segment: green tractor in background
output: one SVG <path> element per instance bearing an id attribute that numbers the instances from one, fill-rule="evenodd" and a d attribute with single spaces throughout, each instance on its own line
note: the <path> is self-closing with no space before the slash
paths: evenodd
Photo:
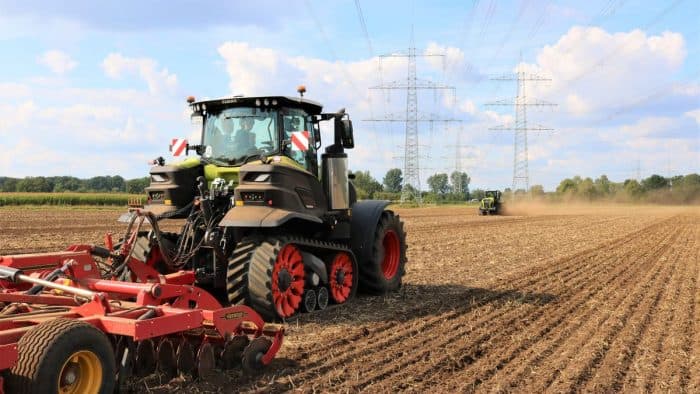
<path id="1" fill-rule="evenodd" d="M 495 215 L 500 214 L 501 210 L 501 192 L 496 190 L 485 191 L 485 197 L 481 199 L 479 207 L 479 215 Z"/>
<path id="2" fill-rule="evenodd" d="M 148 200 L 143 209 L 155 221 L 180 218 L 185 220 L 180 232 L 161 232 L 158 225 L 152 225 L 152 230 L 140 232 L 133 255 L 163 274 L 184 270 L 192 271 L 198 285 L 217 292 L 231 304 L 249 305 L 268 320 L 285 319 L 301 311 L 321 310 L 332 304 L 343 304 L 353 297 L 358 289 L 373 294 L 384 294 L 399 289 L 405 271 L 406 255 L 406 234 L 399 216 L 387 209 L 388 201 L 357 201 L 355 189 L 350 179 L 346 150 L 354 147 L 352 124 L 344 109 L 333 113 L 323 113 L 319 103 L 303 98 L 304 88 L 299 87 L 300 96 L 234 97 L 201 101 L 189 98 L 193 123 L 202 136 L 200 145 L 187 145 L 186 152 L 195 151 L 199 157 L 168 164 L 160 157 L 150 172 L 151 182 L 147 190 Z M 321 141 L 320 122 L 329 121 L 334 125 L 334 140 L 318 158 Z M 122 218 L 134 225 L 135 215 Z"/>

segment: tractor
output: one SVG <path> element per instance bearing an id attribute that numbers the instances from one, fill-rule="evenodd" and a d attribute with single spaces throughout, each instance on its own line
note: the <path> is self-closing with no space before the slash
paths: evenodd
<path id="1" fill-rule="evenodd" d="M 406 265 L 406 234 L 399 216 L 387 208 L 388 201 L 357 200 L 345 150 L 354 147 L 352 122 L 344 109 L 329 113 L 322 112 L 321 104 L 303 97 L 305 88 L 299 87 L 300 97 L 279 96 L 251 97 L 238 96 L 200 101 L 188 97 L 192 123 L 201 137 L 201 144 L 186 146 L 185 153 L 195 152 L 197 156 L 169 164 L 159 157 L 151 169 L 146 204 L 141 208 L 157 220 L 186 219 L 179 232 L 160 231 L 157 226 L 141 231 L 130 254 L 162 274 L 185 270 L 194 272 L 196 285 L 216 292 L 230 304 L 250 306 L 267 320 L 282 320 L 298 313 L 325 309 L 328 305 L 346 303 L 359 290 L 372 294 L 384 294 L 400 288 Z M 333 124 L 333 140 L 320 155 L 321 135 L 320 123 Z M 121 218 L 131 227 L 139 225 L 133 209 Z M 120 273 L 122 281 L 133 279 L 133 273 L 126 269 Z"/>
<path id="2" fill-rule="evenodd" d="M 496 190 L 485 191 L 485 197 L 481 199 L 479 207 L 479 215 L 498 215 L 501 211 L 501 192 Z"/>

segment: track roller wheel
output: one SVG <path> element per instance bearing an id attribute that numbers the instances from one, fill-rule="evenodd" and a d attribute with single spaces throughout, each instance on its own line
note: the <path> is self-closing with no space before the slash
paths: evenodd
<path id="1" fill-rule="evenodd" d="M 348 254 L 344 252 L 336 254 L 330 266 L 329 274 L 329 278 L 330 295 L 334 302 L 340 304 L 346 302 L 354 292 L 357 283 L 356 270 L 352 260 Z"/>
<path id="2" fill-rule="evenodd" d="M 244 335 L 236 335 L 226 342 L 221 353 L 221 358 L 223 369 L 231 369 L 241 364 L 241 360 L 244 349 L 249 345 L 250 341 L 248 337 Z"/>
<path id="3" fill-rule="evenodd" d="M 318 310 L 325 310 L 328 305 L 329 301 L 329 293 L 327 288 L 325 287 L 319 287 L 317 290 L 317 306 Z"/>
<path id="4" fill-rule="evenodd" d="M 360 286 L 369 293 L 376 294 L 384 294 L 397 290 L 401 285 L 402 276 L 405 272 L 406 254 L 406 235 L 400 218 L 391 211 L 384 211 L 376 228 L 371 258 L 367 261 L 360 265 Z"/>
<path id="5" fill-rule="evenodd" d="M 264 366 L 262 362 L 262 359 L 273 343 L 268 339 L 262 336 L 253 340 L 244 350 L 242 356 L 242 366 L 245 373 L 253 374 L 261 370 Z"/>
<path id="6" fill-rule="evenodd" d="M 211 375 L 214 371 L 215 366 L 216 362 L 215 352 L 213 346 L 207 342 L 203 342 L 200 346 L 197 353 L 197 364 L 196 368 L 198 377 L 203 379 Z"/>
<path id="7" fill-rule="evenodd" d="M 271 283 L 271 291 L 275 309 L 277 315 L 283 318 L 289 317 L 296 313 L 300 306 L 304 289 L 304 278 L 305 274 L 302 256 L 297 247 L 291 244 L 286 244 L 278 252 L 276 260 L 273 264 Z"/>
<path id="8" fill-rule="evenodd" d="M 293 244 L 289 243 L 283 238 L 271 238 L 267 240 L 262 240 L 258 238 L 245 238 L 238 244 L 229 261 L 227 283 L 228 296 L 231 304 L 244 304 L 251 307 L 262 316 L 264 320 L 268 321 L 290 317 L 301 309 L 303 298 L 305 279 L 305 273 L 303 259 L 299 249 Z"/>
<path id="9" fill-rule="evenodd" d="M 77 320 L 59 318 L 42 323 L 28 331 L 18 342 L 18 359 L 7 379 L 7 392 L 16 393 L 65 393 L 110 394 L 114 391 L 116 371 L 112 347 L 106 335 L 90 324 Z"/>
<path id="10" fill-rule="evenodd" d="M 135 375 L 139 377 L 145 377 L 155 372 L 157 365 L 157 354 L 152 340 L 146 339 L 138 342 L 136 349 L 134 371 Z"/>
<path id="11" fill-rule="evenodd" d="M 311 312 L 316 309 L 317 303 L 317 299 L 316 292 L 312 289 L 306 289 L 304 293 L 303 299 L 302 310 L 305 312 Z"/>
<path id="12" fill-rule="evenodd" d="M 177 362 L 176 358 L 174 345 L 170 339 L 164 338 L 159 344 L 157 348 L 158 371 L 163 374 L 169 379 L 174 378 L 177 374 Z"/>
<path id="13" fill-rule="evenodd" d="M 176 355 L 176 362 L 177 368 L 180 374 L 185 375 L 192 375 L 194 370 L 195 370 L 196 364 L 195 356 L 193 347 L 187 339 L 182 338 L 177 348 Z"/>

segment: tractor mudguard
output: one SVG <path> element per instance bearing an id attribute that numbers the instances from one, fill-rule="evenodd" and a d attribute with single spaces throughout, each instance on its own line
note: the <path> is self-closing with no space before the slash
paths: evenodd
<path id="1" fill-rule="evenodd" d="M 384 210 L 390 203 L 389 201 L 375 200 L 363 200 L 352 205 L 351 232 L 351 247 L 357 258 L 359 263 L 361 264 L 371 259 L 372 248 L 374 241 L 376 227 Z"/>
<path id="2" fill-rule="evenodd" d="M 307 214 L 276 208 L 264 206 L 248 206 L 244 205 L 230 209 L 219 223 L 220 227 L 278 227 L 292 219 L 300 219 L 316 223 L 323 223 L 320 218 Z"/>

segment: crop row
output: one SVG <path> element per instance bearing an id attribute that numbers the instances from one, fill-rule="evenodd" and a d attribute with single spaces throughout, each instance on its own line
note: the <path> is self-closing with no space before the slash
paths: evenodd
<path id="1" fill-rule="evenodd" d="M 17 205 L 87 205 L 110 206 L 125 206 L 131 202 L 137 201 L 143 204 L 145 196 L 137 194 L 115 193 L 0 193 L 0 206 Z"/>

